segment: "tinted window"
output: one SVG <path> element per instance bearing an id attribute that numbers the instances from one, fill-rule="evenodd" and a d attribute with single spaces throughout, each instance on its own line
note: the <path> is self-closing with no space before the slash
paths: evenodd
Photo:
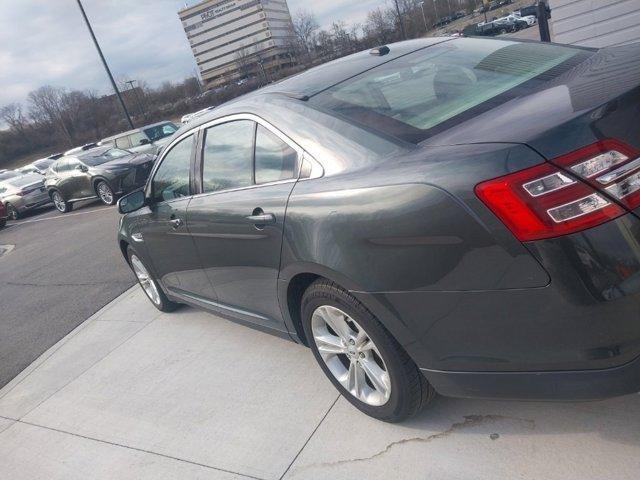
<path id="1" fill-rule="evenodd" d="M 193 146 L 193 135 L 177 143 L 166 155 L 158 168 L 152 181 L 152 194 L 155 201 L 160 202 L 182 197 L 190 195 L 190 169 Z"/>
<path id="2" fill-rule="evenodd" d="M 148 140 L 146 136 L 142 133 L 140 132 L 136 132 L 128 137 L 131 145 L 133 147 L 142 145 L 141 141 Z"/>
<path id="3" fill-rule="evenodd" d="M 243 187 L 252 185 L 253 155 L 253 142 L 255 126 L 255 122 L 243 120 L 221 124 L 210 128 L 206 130 L 203 157 L 203 191 L 208 192 Z"/>
<path id="4" fill-rule="evenodd" d="M 131 147 L 128 137 L 120 137 L 115 140 L 115 144 L 118 148 L 127 149 Z"/>
<path id="5" fill-rule="evenodd" d="M 64 172 L 68 170 L 68 160 L 64 159 L 65 160 L 59 160 L 56 165 L 54 169 L 56 172 L 60 173 Z"/>
<path id="6" fill-rule="evenodd" d="M 255 180 L 257 184 L 289 179 L 294 177 L 296 169 L 297 155 L 296 151 L 274 134 L 262 126 L 258 125 L 256 134 L 255 157 Z"/>
<path id="7" fill-rule="evenodd" d="M 172 123 L 167 123 L 144 129 L 144 132 L 149 139 L 153 142 L 171 135 L 177 131 L 178 127 Z"/>
<path id="8" fill-rule="evenodd" d="M 515 42 L 504 40 L 458 39 L 421 50 L 381 65 L 328 89 L 312 98 L 311 102 L 368 126 L 379 129 L 409 141 L 419 141 L 430 135 L 427 131 L 477 107 L 491 108 L 516 96 L 527 92 L 538 84 L 550 80 L 590 54 L 578 49 L 549 44 Z"/>

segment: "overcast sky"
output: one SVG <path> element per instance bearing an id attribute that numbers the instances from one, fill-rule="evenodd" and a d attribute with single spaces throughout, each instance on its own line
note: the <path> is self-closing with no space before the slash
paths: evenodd
<path id="1" fill-rule="evenodd" d="M 104 94 L 109 90 L 108 81 L 81 17 L 75 0 L 0 0 L 0 106 L 13 102 L 23 102 L 29 91 L 46 84 L 74 89 L 91 89 Z M 154 86 L 166 81 L 182 80 L 196 71 L 196 66 L 176 12 L 185 5 L 185 0 L 83 0 L 84 6 L 112 70 L 117 80 L 140 79 Z M 385 4 L 386 0 L 287 0 L 292 14 L 301 9 L 313 11 L 322 27 L 329 27 L 333 21 L 343 20 L 349 23 L 362 22 L 368 11 Z M 192 0 L 187 4 L 192 5 L 198 1 Z"/>

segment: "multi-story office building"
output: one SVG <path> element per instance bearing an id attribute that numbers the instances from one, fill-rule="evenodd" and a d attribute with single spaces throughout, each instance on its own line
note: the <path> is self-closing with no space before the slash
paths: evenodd
<path id="1" fill-rule="evenodd" d="M 294 37 L 293 24 L 286 0 L 206 0 L 180 11 L 179 16 L 188 39 L 203 81 L 206 87 L 212 87 L 251 75 L 266 74 L 273 70 L 292 63 L 293 59 L 289 49 Z"/>

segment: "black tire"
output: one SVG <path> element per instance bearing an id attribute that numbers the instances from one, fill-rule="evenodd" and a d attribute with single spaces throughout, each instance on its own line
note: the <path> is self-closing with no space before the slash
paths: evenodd
<path id="1" fill-rule="evenodd" d="M 431 402 L 435 395 L 435 391 L 403 348 L 378 320 L 356 299 L 338 285 L 322 278 L 309 286 L 302 299 L 301 306 L 302 322 L 306 337 L 317 362 L 330 380 L 342 395 L 357 408 L 369 416 L 387 422 L 398 422 L 415 415 Z M 311 319 L 314 311 L 323 304 L 338 308 L 353 318 L 366 332 L 369 337 L 375 344 L 386 366 L 390 380 L 391 390 L 389 398 L 382 406 L 373 406 L 360 400 L 352 394 L 339 382 L 323 360 L 315 343 L 311 325 Z"/>
<path id="2" fill-rule="evenodd" d="M 73 204 L 65 200 L 62 194 L 56 190 L 55 190 L 50 193 L 51 198 L 54 203 L 55 208 L 62 213 L 70 213 L 73 209 Z M 56 200 L 56 196 L 58 196 L 59 200 Z"/>
<path id="3" fill-rule="evenodd" d="M 7 220 L 5 219 L 0 219 L 0 229 L 5 227 L 7 222 Z"/>
<path id="4" fill-rule="evenodd" d="M 163 312 L 171 312 L 177 309 L 181 305 L 168 299 L 168 298 L 161 288 L 159 283 L 145 264 L 135 251 L 128 246 L 127 252 L 129 263 L 139 284 L 153 305 L 159 310 Z M 138 259 L 148 274 L 150 280 L 155 286 L 158 296 L 157 302 L 142 284 L 135 271 L 134 264 L 134 257 Z"/>
<path id="5" fill-rule="evenodd" d="M 16 221 L 17 220 L 21 217 L 20 213 L 19 212 L 12 204 L 8 203 L 7 202 L 6 207 L 8 219 Z"/>
<path id="6" fill-rule="evenodd" d="M 105 181 L 100 181 L 96 182 L 95 189 L 96 193 L 102 202 L 106 205 L 113 205 L 117 202 L 117 198 L 111 186 Z"/>

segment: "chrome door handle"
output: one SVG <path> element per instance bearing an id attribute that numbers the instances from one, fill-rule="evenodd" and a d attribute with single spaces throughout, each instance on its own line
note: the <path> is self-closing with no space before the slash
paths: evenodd
<path id="1" fill-rule="evenodd" d="M 251 215 L 245 218 L 250 222 L 259 225 L 263 225 L 273 223 L 277 222 L 276 221 L 275 215 L 270 213 L 261 213 L 263 214 Z"/>
<path id="2" fill-rule="evenodd" d="M 175 219 L 173 219 L 169 221 L 169 222 L 174 230 L 177 229 L 183 225 L 183 220 L 179 218 Z"/>

